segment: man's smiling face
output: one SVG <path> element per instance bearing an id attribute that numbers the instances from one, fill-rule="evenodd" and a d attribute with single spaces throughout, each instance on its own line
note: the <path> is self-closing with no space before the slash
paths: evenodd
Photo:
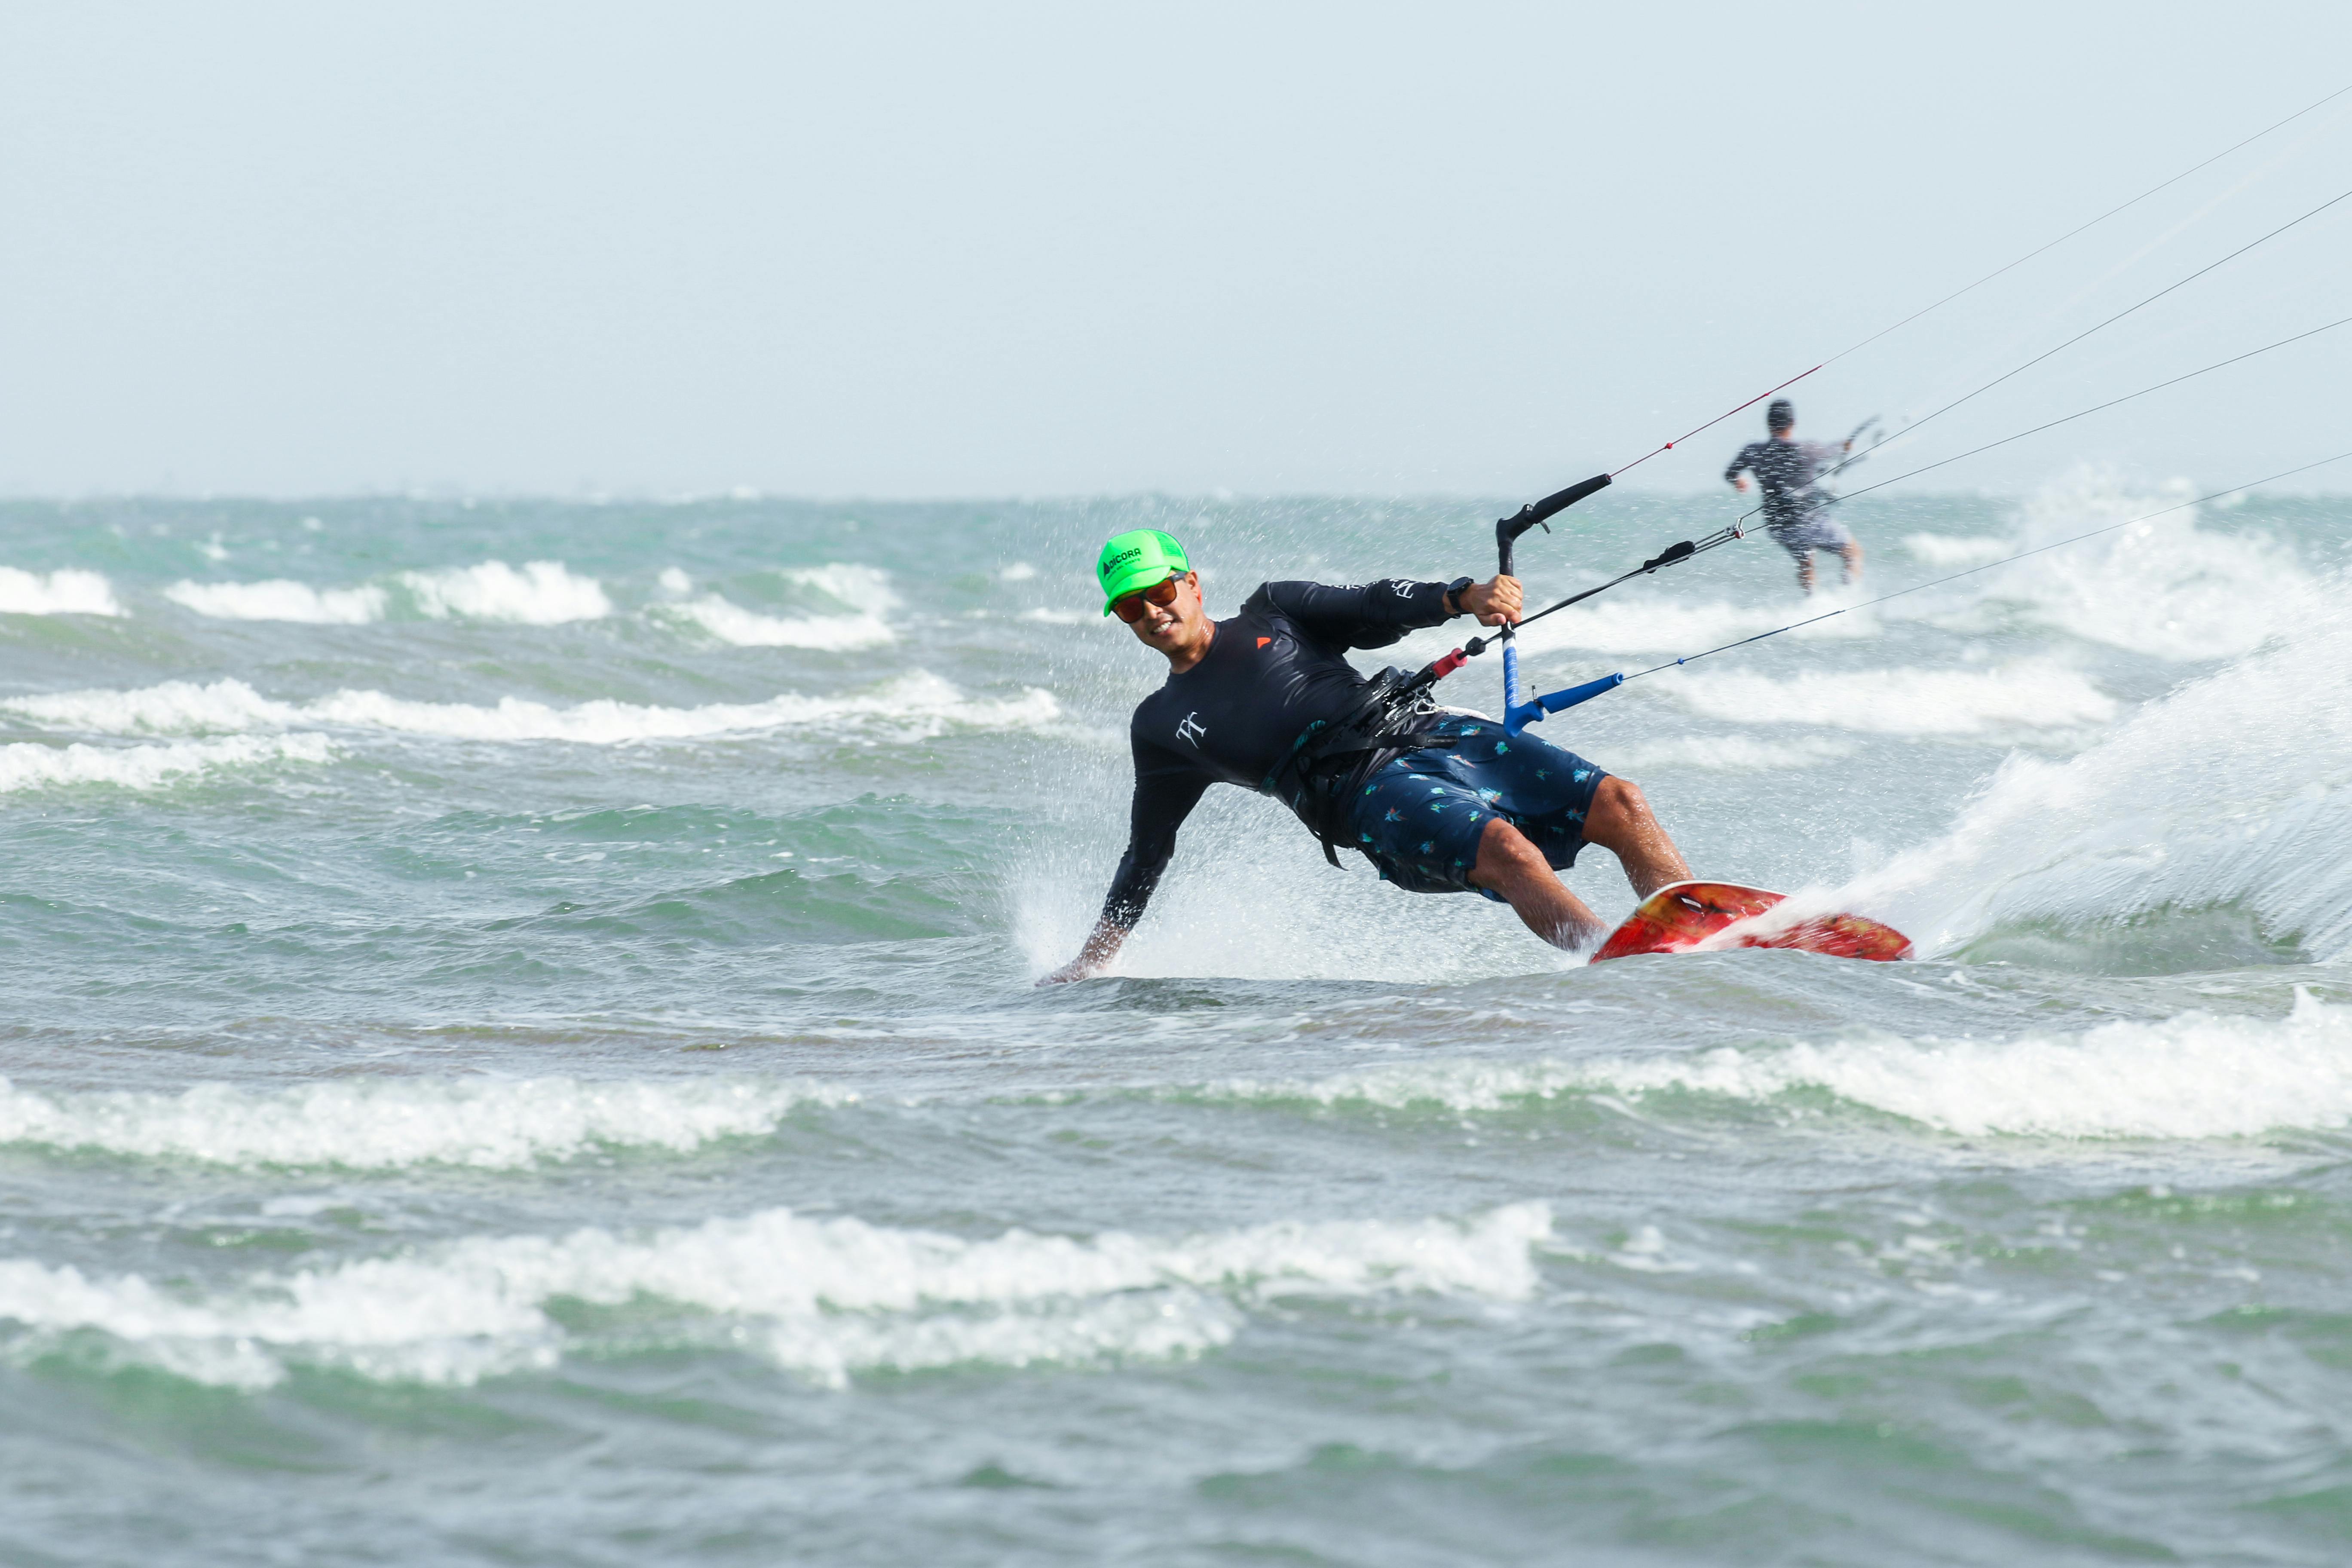
<path id="1" fill-rule="evenodd" d="M 1186 652 L 1198 638 L 1206 618 L 1197 572 L 1190 572 L 1174 580 L 1176 592 L 1171 603 L 1162 607 L 1142 599 L 1142 614 L 1131 626 L 1138 638 L 1163 654 L 1173 656 Z"/>

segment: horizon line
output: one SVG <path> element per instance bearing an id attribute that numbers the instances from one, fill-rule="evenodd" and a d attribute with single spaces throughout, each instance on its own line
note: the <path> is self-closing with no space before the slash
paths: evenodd
<path id="1" fill-rule="evenodd" d="M 398 501 L 459 505 L 537 503 L 587 506 L 645 505 L 669 507 L 777 502 L 813 506 L 1029 506 L 1150 500 L 1221 505 L 1309 500 L 1437 504 L 1508 504 L 1519 492 L 1453 490 L 1377 491 L 1340 489 L 1240 490 L 1220 487 L 1200 489 L 1146 487 L 1117 489 L 990 493 L 889 494 L 868 492 L 803 492 L 732 486 L 667 492 L 615 489 L 565 491 L 530 489 L 372 489 L 271 493 L 237 490 L 95 489 L 73 492 L 0 491 L 0 505 L 73 506 L 140 502 L 284 506 Z M 1929 499 L 2023 500 L 2043 487 L 2026 489 L 1922 489 L 1883 499 L 1886 504 Z M 1663 499 L 1721 498 L 1722 487 L 1683 489 L 1625 487 L 1627 494 Z M 2263 490 L 2250 486 L 2244 493 L 2352 498 L 2352 488 Z M 2179 475 L 2159 479 L 2126 480 L 2155 488 L 2193 483 Z"/>

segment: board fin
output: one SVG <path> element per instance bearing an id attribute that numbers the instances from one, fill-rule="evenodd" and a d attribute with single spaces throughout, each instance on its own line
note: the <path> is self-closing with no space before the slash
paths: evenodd
<path id="1" fill-rule="evenodd" d="M 1644 900 L 1604 942 L 1591 962 L 1643 954 L 1689 952 L 1738 923 L 1766 912 L 1783 901 L 1783 894 L 1727 883 L 1686 880 L 1662 888 Z M 1838 913 L 1811 917 L 1785 926 L 1734 934 L 1718 947 L 1786 948 L 1839 957 L 1884 962 L 1907 957 L 1913 950 L 1909 939 L 1891 927 L 1859 915 Z"/>

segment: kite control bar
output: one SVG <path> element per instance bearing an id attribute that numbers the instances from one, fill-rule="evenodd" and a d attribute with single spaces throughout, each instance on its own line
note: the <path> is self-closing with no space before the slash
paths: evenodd
<path id="1" fill-rule="evenodd" d="M 1569 487 L 1532 505 L 1523 506 L 1519 514 L 1497 521 L 1496 531 L 1499 575 L 1514 575 L 1514 548 L 1517 539 L 1531 528 L 1541 524 L 1549 532 L 1547 519 L 1612 484 L 1613 476 L 1604 473 Z M 1538 702 L 1530 702 L 1521 686 L 1514 627 L 1507 623 L 1500 630 L 1504 664 L 1506 733 L 1516 735 L 1528 723 L 1541 718 L 1546 710 Z"/>
<path id="2" fill-rule="evenodd" d="M 1515 541 L 1528 530 L 1540 524 L 1549 531 L 1549 519 L 1612 483 L 1612 475 L 1603 473 L 1580 482 L 1533 503 L 1527 504 L 1513 517 L 1497 521 L 1496 530 L 1501 574 L 1512 575 L 1512 556 Z"/>
<path id="3" fill-rule="evenodd" d="M 1572 485 L 1535 502 L 1525 504 L 1518 512 L 1496 523 L 1499 575 L 1513 575 L 1513 546 L 1519 536 L 1539 524 L 1549 531 L 1549 519 L 1612 484 L 1613 476 L 1604 473 Z M 1512 626 L 1506 625 L 1492 637 L 1476 637 L 1427 666 L 1398 688 L 1391 700 L 1397 707 L 1407 706 L 1498 639 L 1505 645 L 1507 687 L 1516 694 L 1517 679 L 1515 649 L 1511 648 Z"/>
<path id="4" fill-rule="evenodd" d="M 1528 724 L 1604 693 L 1622 682 L 1622 675 L 1613 675 L 1549 694 L 1530 698 L 1522 691 L 1517 679 L 1516 649 L 1506 647 L 1506 730 L 1514 736 Z M 1689 559 L 1695 555 L 1745 537 L 1743 525 L 1737 521 L 1699 540 L 1677 542 L 1638 566 L 1616 577 L 1557 602 L 1517 623 L 1521 627 L 1633 578 Z M 1503 635 L 1507 640 L 1512 628 L 1506 627 Z"/>
<path id="5" fill-rule="evenodd" d="M 1530 697 L 1522 687 L 1514 641 L 1515 626 L 1507 624 L 1495 633 L 1473 639 L 1426 667 L 1397 689 L 1393 700 L 1404 705 L 1426 693 L 1433 685 L 1497 642 L 1503 646 L 1506 691 L 1505 725 L 1514 736 L 1528 723 L 1595 697 L 1622 682 L 1622 675 L 1613 675 L 1553 693 Z M 1499 574 L 1515 576 L 1514 548 L 1518 537 L 1538 525 L 1549 527 L 1547 520 L 1612 484 L 1612 475 L 1602 474 L 1572 485 L 1496 521 L 1496 530 Z M 1702 540 L 1678 542 L 1627 573 L 1562 600 L 1517 623 L 1521 626 L 1637 576 L 1646 574 L 1744 535 L 1737 523 Z"/>

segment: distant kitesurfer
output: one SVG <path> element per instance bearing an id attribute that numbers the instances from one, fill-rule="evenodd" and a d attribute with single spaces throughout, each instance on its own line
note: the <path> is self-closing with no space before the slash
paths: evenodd
<path id="1" fill-rule="evenodd" d="M 1742 470 L 1754 473 L 1760 489 L 1765 524 L 1772 538 L 1796 558 L 1800 587 L 1809 595 L 1814 584 L 1813 550 L 1835 550 L 1844 560 L 1844 582 L 1854 583 L 1860 576 L 1864 552 L 1846 527 L 1826 513 L 1832 498 L 1815 484 L 1820 475 L 1854 445 L 1851 437 L 1843 444 L 1798 441 L 1794 437 L 1794 415 L 1791 401 L 1778 398 L 1769 405 L 1767 416 L 1769 439 L 1744 446 L 1725 470 L 1724 478 L 1743 493 L 1748 488 Z"/>
<path id="2" fill-rule="evenodd" d="M 1082 980 L 1107 966 L 1141 915 L 1171 856 L 1177 831 L 1211 784 L 1223 782 L 1272 795 L 1292 808 L 1327 847 L 1360 849 L 1386 879 L 1414 892 L 1478 891 L 1511 905 L 1534 933 L 1563 948 L 1586 944 L 1603 934 L 1604 925 L 1557 877 L 1589 842 L 1613 851 L 1641 897 L 1691 873 L 1636 786 L 1566 751 L 1486 719 L 1419 704 L 1396 712 L 1380 679 L 1367 681 L 1344 658 L 1348 648 L 1376 648 L 1466 612 L 1488 626 L 1518 621 L 1521 587 L 1511 576 L 1441 583 L 1384 580 L 1353 587 L 1290 581 L 1262 584 L 1232 618 L 1213 622 L 1205 613 L 1199 579 L 1177 540 L 1149 529 L 1109 539 L 1097 563 L 1107 616 L 1115 614 L 1171 666 L 1165 684 L 1138 706 L 1129 727 L 1135 773 L 1129 843 L 1097 921 L 1078 956 L 1046 981 Z"/>

